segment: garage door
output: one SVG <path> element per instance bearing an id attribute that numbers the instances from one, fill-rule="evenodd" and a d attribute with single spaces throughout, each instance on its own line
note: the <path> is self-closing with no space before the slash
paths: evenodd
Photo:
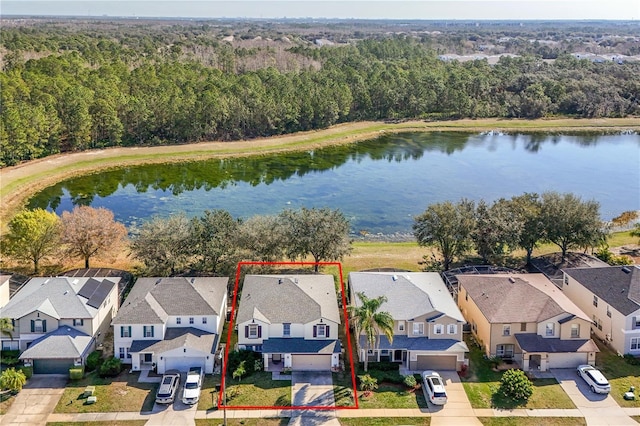
<path id="1" fill-rule="evenodd" d="M 417 355 L 416 367 L 411 369 L 418 370 L 456 370 L 457 362 L 457 357 L 455 356 L 422 355 Z"/>
<path id="2" fill-rule="evenodd" d="M 205 364 L 205 357 L 166 357 L 165 364 L 165 371 L 173 369 L 183 372 L 187 372 L 191 367 L 201 367 L 204 372 Z"/>
<path id="3" fill-rule="evenodd" d="M 45 360 L 34 360 L 34 374 L 62 374 L 69 375 L 69 369 L 73 364 L 74 359 L 47 359 Z"/>
<path id="4" fill-rule="evenodd" d="M 574 368 L 579 365 L 587 363 L 588 353 L 550 353 L 548 359 L 548 368 Z"/>
<path id="5" fill-rule="evenodd" d="M 292 355 L 292 370 L 297 371 L 329 371 L 331 366 L 331 355 Z"/>

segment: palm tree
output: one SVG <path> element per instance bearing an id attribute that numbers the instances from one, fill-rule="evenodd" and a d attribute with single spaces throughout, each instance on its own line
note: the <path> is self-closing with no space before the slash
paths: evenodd
<path id="1" fill-rule="evenodd" d="M 13 335 L 12 333 L 14 329 L 11 319 L 6 317 L 4 318 L 0 318 L 0 335 L 4 334 L 8 335 L 11 340 L 13 340 Z"/>
<path id="2" fill-rule="evenodd" d="M 364 371 L 366 372 L 368 368 L 368 350 L 379 346 L 379 341 L 378 336 L 384 334 L 391 344 L 393 341 L 394 319 L 388 312 L 379 312 L 380 307 L 388 300 L 384 295 L 373 299 L 368 298 L 363 292 L 358 292 L 357 296 L 361 302 L 361 306 L 349 306 L 350 315 L 356 331 L 356 337 L 363 333 L 366 337 L 367 345 L 364 362 Z"/>

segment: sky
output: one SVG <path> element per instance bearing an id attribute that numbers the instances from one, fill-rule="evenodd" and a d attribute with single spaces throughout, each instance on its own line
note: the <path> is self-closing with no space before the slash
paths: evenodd
<path id="1" fill-rule="evenodd" d="M 205 18 L 292 18 L 393 19 L 482 20 L 490 19 L 513 20 L 582 20 L 595 19 L 618 20 L 640 20 L 640 0 L 601 0 L 597 1 L 567 0 L 499 0 L 495 1 L 477 0 L 350 0 L 343 1 L 329 0 L 232 0 L 176 0 L 172 1 L 156 0 L 106 1 L 94 0 L 0 0 L 0 15 L 63 16 L 105 16 Z"/>

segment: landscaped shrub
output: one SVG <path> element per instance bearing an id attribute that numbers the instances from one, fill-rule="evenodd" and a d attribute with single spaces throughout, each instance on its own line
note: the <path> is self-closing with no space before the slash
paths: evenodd
<path id="1" fill-rule="evenodd" d="M 377 379 L 368 374 L 358 376 L 360 383 L 360 389 L 364 391 L 364 396 L 369 396 L 374 390 L 378 388 Z"/>
<path id="2" fill-rule="evenodd" d="M 26 378 L 29 379 L 33 376 L 33 367 L 31 366 L 21 366 L 20 365 L 19 370 L 22 371 Z"/>
<path id="3" fill-rule="evenodd" d="M 80 366 L 76 367 L 70 367 L 69 370 L 69 374 L 70 380 L 79 380 L 83 378 L 84 374 L 84 367 Z"/>
<path id="4" fill-rule="evenodd" d="M 2 350 L 0 353 L 1 362 L 4 364 L 8 364 L 4 361 L 7 359 L 15 358 L 16 360 L 19 356 L 19 350 Z"/>
<path id="5" fill-rule="evenodd" d="M 261 354 L 252 351 L 244 350 L 239 350 L 237 351 L 233 351 L 229 353 L 228 360 L 227 371 L 234 372 L 240 365 L 244 360 L 244 366 L 246 373 L 242 376 L 247 377 L 252 375 L 256 370 L 256 366 L 262 365 L 255 362 L 261 360 Z"/>
<path id="6" fill-rule="evenodd" d="M 22 388 L 26 382 L 27 378 L 23 372 L 12 367 L 5 370 L 0 376 L 0 386 L 2 389 L 6 389 L 10 390 L 14 392 L 19 392 Z"/>
<path id="7" fill-rule="evenodd" d="M 503 374 L 500 387 L 497 391 L 507 397 L 517 401 L 526 401 L 533 394 L 533 384 L 522 370 L 510 369 Z"/>
<path id="8" fill-rule="evenodd" d="M 102 377 L 114 377 L 118 375 L 121 371 L 122 366 L 121 361 L 119 358 L 112 357 L 103 362 L 99 369 L 99 375 Z"/>
<path id="9" fill-rule="evenodd" d="M 101 352 L 97 351 L 93 351 L 87 358 L 86 363 L 86 370 L 90 372 L 90 371 L 94 371 L 98 366 L 100 362 L 101 358 Z"/>
<path id="10" fill-rule="evenodd" d="M 371 370 L 367 373 L 372 377 L 376 378 L 379 383 L 387 382 L 389 383 L 402 384 L 404 381 L 404 376 L 400 375 L 398 371 L 381 371 Z"/>
<path id="11" fill-rule="evenodd" d="M 625 354 L 624 357 L 623 357 L 626 362 L 631 365 L 640 365 L 640 358 L 637 357 L 631 354 Z"/>
<path id="12" fill-rule="evenodd" d="M 408 375 L 404 377 L 404 381 L 403 379 L 405 385 L 410 388 L 415 388 L 417 385 L 417 381 L 414 375 Z"/>
<path id="13" fill-rule="evenodd" d="M 368 370 L 385 371 L 399 371 L 399 365 L 398 363 L 390 362 L 370 362 L 368 365 Z M 364 364 L 360 362 L 360 367 L 363 369 Z"/>

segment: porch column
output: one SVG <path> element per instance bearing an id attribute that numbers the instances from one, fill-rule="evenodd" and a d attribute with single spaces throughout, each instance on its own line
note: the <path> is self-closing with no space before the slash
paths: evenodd
<path id="1" fill-rule="evenodd" d="M 263 353 L 263 361 L 264 369 L 265 371 L 269 371 L 268 359 L 268 355 L 267 353 Z"/>

